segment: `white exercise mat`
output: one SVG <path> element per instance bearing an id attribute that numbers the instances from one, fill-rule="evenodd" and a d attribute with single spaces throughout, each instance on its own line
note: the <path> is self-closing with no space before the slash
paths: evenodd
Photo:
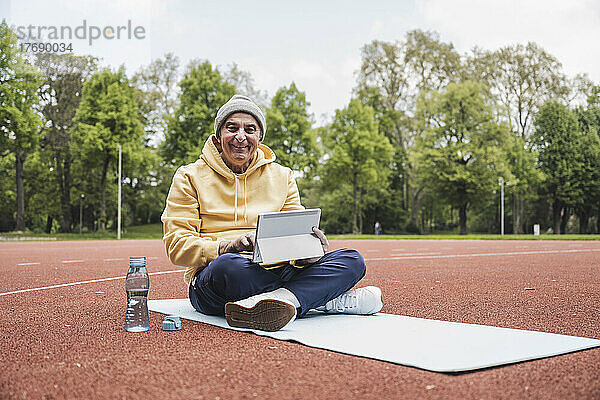
<path id="1" fill-rule="evenodd" d="M 466 371 L 558 355 L 600 346 L 600 340 L 588 338 L 540 332 L 425 319 L 381 313 L 369 316 L 341 315 L 326 315 L 317 311 L 295 321 L 282 331 L 270 332 L 233 328 L 228 325 L 223 317 L 207 316 L 196 311 L 187 299 L 149 300 L 149 310 L 230 329 L 247 331 L 281 340 L 295 341 L 308 346 L 415 367 L 427 370 L 446 373 Z"/>

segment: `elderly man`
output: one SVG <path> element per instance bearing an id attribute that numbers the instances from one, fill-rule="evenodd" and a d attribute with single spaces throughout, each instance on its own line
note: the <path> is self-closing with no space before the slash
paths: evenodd
<path id="1" fill-rule="evenodd" d="M 279 330 L 296 318 L 315 308 L 327 312 L 361 314 L 377 313 L 382 307 L 381 292 L 377 287 L 352 288 L 365 274 L 365 262 L 357 250 L 345 249 L 327 252 L 329 244 L 323 232 L 314 227 L 314 234 L 320 239 L 325 254 L 322 258 L 299 260 L 267 266 L 254 263 L 239 253 L 253 249 L 258 213 L 305 209 L 300 202 L 298 190 L 291 170 L 276 163 L 274 152 L 262 143 L 267 129 L 263 112 L 250 98 L 235 94 L 217 113 L 214 126 L 215 134 L 210 136 L 204 145 L 201 156 L 196 162 L 179 168 L 174 176 L 162 217 L 164 228 L 164 240 L 169 258 L 174 264 L 188 267 L 183 278 L 189 287 L 190 301 L 197 311 L 211 315 L 224 315 L 231 326 L 271 331 Z"/>

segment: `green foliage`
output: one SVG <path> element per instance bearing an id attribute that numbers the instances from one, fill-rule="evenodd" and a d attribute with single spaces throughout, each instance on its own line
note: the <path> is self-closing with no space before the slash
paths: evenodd
<path id="1" fill-rule="evenodd" d="M 26 223 L 29 228 L 35 232 L 46 232 L 50 233 L 54 221 L 60 221 L 61 213 L 62 199 L 57 192 L 59 175 L 57 175 L 52 153 L 39 151 L 34 151 L 27 159 L 24 166 L 25 176 L 25 194 L 27 214 Z M 70 204 L 67 204 L 69 213 L 71 212 L 70 208 Z"/>
<path id="2" fill-rule="evenodd" d="M 557 59 L 535 43 L 530 42 L 526 45 L 519 44 L 504 47 L 494 51 L 481 51 L 477 58 L 473 62 L 481 66 L 480 74 L 483 81 L 490 88 L 493 97 L 503 108 L 498 108 L 511 126 L 511 130 L 527 140 L 531 130 L 531 123 L 536 111 L 544 102 L 554 98 L 567 99 L 570 92 L 565 75 L 561 71 L 561 64 Z"/>
<path id="3" fill-rule="evenodd" d="M 181 91 L 179 99 L 179 104 L 173 116 L 169 119 L 165 140 L 161 149 L 162 155 L 166 162 L 173 165 L 180 165 L 193 162 L 200 156 L 203 144 L 213 131 L 214 121 L 218 109 L 229 100 L 235 92 L 235 86 L 225 81 L 219 71 L 213 68 L 208 61 L 201 62 L 193 60 L 187 68 L 187 70 L 179 84 Z"/>
<path id="4" fill-rule="evenodd" d="M 531 195 L 529 192 L 531 188 L 535 188 L 543 178 L 543 173 L 536 168 L 537 153 L 525 141 L 522 137 L 512 135 L 507 142 L 505 147 L 506 151 L 506 159 L 505 163 L 512 174 L 512 178 L 508 182 L 508 187 L 515 192 L 519 192 Z"/>
<path id="5" fill-rule="evenodd" d="M 75 124 L 72 135 L 76 148 L 78 158 L 80 174 L 87 174 L 91 171 L 95 171 L 100 181 L 97 187 L 95 181 L 92 187 L 86 189 L 86 193 L 100 192 L 100 229 L 104 230 L 107 222 L 106 205 L 107 177 L 110 165 L 116 160 L 118 152 L 117 145 L 121 145 L 123 150 L 123 159 L 135 162 L 135 157 L 143 157 L 139 154 L 143 146 L 144 131 L 140 119 L 136 97 L 136 91 L 130 84 L 122 68 L 114 72 L 106 69 L 94 74 L 83 86 L 83 96 L 75 117 Z"/>
<path id="6" fill-rule="evenodd" d="M 135 90 L 129 83 L 123 68 L 114 72 L 106 69 L 94 74 L 83 86 L 83 96 L 75 118 L 74 138 L 78 143 L 81 154 L 86 161 L 100 163 L 108 157 L 113 160 L 117 153 L 117 145 L 122 144 L 128 147 L 140 147 L 143 136 L 143 128 L 139 118 Z"/>
<path id="7" fill-rule="evenodd" d="M 600 138 L 598 134 L 600 126 L 600 113 L 598 108 L 594 109 L 582 110 L 577 111 L 580 116 L 579 125 L 581 132 L 581 136 L 578 145 L 579 148 L 578 155 L 581 167 L 575 172 L 575 177 L 581 188 L 582 195 L 574 205 L 579 217 L 580 229 L 579 233 L 588 233 L 588 220 L 592 213 L 600 214 Z"/>
<path id="8" fill-rule="evenodd" d="M 374 220 L 383 218 L 386 222 L 386 230 L 397 232 L 403 229 L 407 215 L 408 201 L 406 201 L 405 192 L 408 181 L 408 160 L 405 139 L 410 137 L 410 130 L 412 126 L 412 122 L 405 112 L 386 108 L 382 94 L 372 86 L 357 90 L 358 99 L 364 104 L 373 108 L 379 132 L 388 138 L 393 147 L 393 154 L 390 166 L 390 173 L 388 191 L 387 195 L 381 197 L 379 202 L 370 219 Z"/>
<path id="9" fill-rule="evenodd" d="M 600 138 L 598 135 L 598 129 L 600 126 L 596 122 L 596 126 L 583 126 L 580 123 L 581 135 L 579 143 L 579 158 L 581 167 L 575 172 L 575 178 L 580 186 L 582 195 L 574 205 L 579 214 L 580 229 L 579 233 L 588 233 L 587 226 L 587 220 L 591 215 L 594 210 L 598 213 L 600 210 Z"/>
<path id="10" fill-rule="evenodd" d="M 532 218 L 531 210 L 540 200 L 538 188 L 544 177 L 543 172 L 538 169 L 536 165 L 537 159 L 537 153 L 522 137 L 512 134 L 506 144 L 505 164 L 511 172 L 513 178 L 506 178 L 505 190 L 506 200 L 507 204 L 512 199 L 510 211 L 505 210 L 505 216 L 512 216 L 512 222 L 509 228 L 514 232 L 522 232 L 520 224 L 527 222 L 526 226 L 531 230 L 532 223 L 540 223 L 540 217 Z M 500 230 L 499 225 L 496 231 Z M 523 220 L 524 216 L 528 219 Z"/>
<path id="11" fill-rule="evenodd" d="M 474 82 L 466 82 L 459 84 L 449 84 L 444 91 L 424 93 L 417 105 L 417 114 L 424 125 L 424 135 L 418 138 L 412 157 L 416 168 L 418 182 L 431 193 L 443 194 L 443 201 L 459 209 L 460 213 L 459 222 L 462 234 L 466 233 L 466 213 L 469 206 L 486 198 L 497 187 L 498 177 L 502 176 L 506 179 L 511 176 L 510 171 L 502 164 L 505 157 L 505 146 L 511 137 L 506 127 L 494 121 L 492 109 L 481 85 Z"/>
<path id="12" fill-rule="evenodd" d="M 562 72 L 561 64 L 557 59 L 535 43 L 530 42 L 525 45 L 519 44 L 507 46 L 494 51 L 486 51 L 475 49 L 468 61 L 470 77 L 486 85 L 490 95 L 495 102 L 495 113 L 499 119 L 508 123 L 514 135 L 522 140 L 526 148 L 531 148 L 530 137 L 532 130 L 532 119 L 540 106 L 550 99 L 560 99 L 567 103 L 574 95 L 578 80 L 570 81 Z M 514 233 L 521 233 L 523 229 L 525 202 L 533 199 L 536 186 L 536 177 L 530 173 L 532 169 L 531 162 L 532 157 L 521 150 L 511 153 L 511 166 L 514 178 L 510 189 L 514 198 L 513 217 Z"/>
<path id="13" fill-rule="evenodd" d="M 271 107 L 267 109 L 266 116 L 268 130 L 265 139 L 265 144 L 272 148 L 275 153 L 278 162 L 306 175 L 315 170 L 319 157 L 315 132 L 311 130 L 311 117 L 308 111 L 310 103 L 306 101 L 305 93 L 298 90 L 294 82 L 288 87 L 283 87 L 278 90 L 271 101 Z"/>
<path id="14" fill-rule="evenodd" d="M 41 121 L 39 114 L 34 111 L 33 107 L 39 100 L 36 92 L 42 81 L 42 77 L 34 67 L 26 63 L 19 52 L 16 36 L 8 26 L 5 20 L 0 25 L 0 147 L 3 153 L 9 152 L 21 154 L 26 154 L 32 151 L 38 143 L 39 137 L 39 129 Z"/>
<path id="15" fill-rule="evenodd" d="M 9 231 L 13 229 L 15 225 L 15 213 L 16 193 L 14 189 L 15 175 L 15 163 L 14 154 L 9 154 L 4 157 L 0 157 L 0 232 Z"/>
<path id="16" fill-rule="evenodd" d="M 591 88 L 590 93 L 587 99 L 588 108 L 589 107 L 597 110 L 600 106 L 600 85 L 596 85 Z"/>
<path id="17" fill-rule="evenodd" d="M 79 204 L 83 205 L 84 232 L 115 226 L 117 201 L 116 144 L 123 145 L 123 213 L 125 226 L 158 222 L 175 167 L 197 160 L 204 142 L 213 131 L 215 112 L 236 92 L 250 96 L 266 109 L 268 130 L 264 142 L 274 150 L 279 162 L 299 172 L 298 184 L 305 206 L 323 208 L 322 227 L 329 232 L 371 232 L 376 219 L 382 223 L 385 233 L 456 231 L 457 216 L 464 234 L 468 209 L 470 230 L 490 232 L 499 230 L 498 176 L 505 179 L 507 229 L 517 233 L 533 223 L 541 223 L 544 231 L 552 224 L 555 232 L 565 227 L 582 233 L 600 230 L 600 89 L 584 76 L 566 77 L 558 60 L 535 43 L 509 45 L 491 52 L 476 48 L 467 54 L 459 54 L 450 42 L 444 42 L 436 32 L 410 30 L 402 40 L 392 42 L 374 41 L 364 45 L 353 100 L 329 125 L 313 128 L 307 96 L 292 83 L 279 89 L 271 99 L 255 86 L 251 75 L 234 64 L 218 69 L 206 61 L 191 61 L 180 80 L 178 58 L 171 53 L 140 69 L 129 82 L 124 70 L 96 72 L 97 59 L 45 53 L 31 58 L 44 76 L 25 61 L 7 24 L 0 26 L 0 230 L 28 227 L 36 232 L 66 232 L 78 226 Z M 87 237 L 114 237 L 114 233 L 95 232 Z"/>
<path id="18" fill-rule="evenodd" d="M 415 85 L 418 91 L 438 90 L 446 86 L 451 82 L 459 81 L 462 68 L 460 55 L 456 51 L 451 43 L 446 43 L 441 41 L 438 34 L 434 32 L 426 32 L 419 30 L 412 30 L 407 33 L 406 38 L 406 46 L 405 59 L 410 67 L 411 75 L 415 81 Z"/>
<path id="19" fill-rule="evenodd" d="M 389 138 L 394 147 L 394 162 L 392 166 L 390 193 L 395 200 L 396 207 L 387 211 L 392 211 L 401 206 L 403 213 L 393 212 L 391 226 L 403 225 L 400 221 L 410 208 L 410 229 L 417 228 L 421 202 L 424 194 L 423 189 L 413 177 L 415 172 L 409 156 L 411 143 L 422 133 L 422 129 L 414 118 L 416 100 L 421 91 L 437 90 L 452 82 L 456 82 L 464 74 L 460 56 L 451 43 L 442 42 L 437 33 L 414 30 L 407 32 L 405 41 L 389 42 L 373 41 L 362 48 L 362 63 L 358 78 L 358 84 L 355 91 L 363 103 L 371 105 L 375 110 L 380 129 Z"/>
<path id="20" fill-rule="evenodd" d="M 378 132 L 373 109 L 364 105 L 357 99 L 353 99 L 345 109 L 336 111 L 335 117 L 324 138 L 324 144 L 328 153 L 328 157 L 323 167 L 322 176 L 324 189 L 338 188 L 345 184 L 351 186 L 349 202 L 339 203 L 337 207 L 347 204 L 352 204 L 352 233 L 360 232 L 362 228 L 362 218 L 366 209 L 378 201 L 379 195 L 387 189 L 389 172 L 393 149 L 386 137 Z"/>
<path id="21" fill-rule="evenodd" d="M 156 59 L 147 66 L 143 67 L 135 73 L 132 79 L 132 83 L 138 90 L 138 95 L 139 109 L 143 117 L 144 127 L 146 135 L 146 139 L 150 141 L 163 142 L 168 119 L 173 114 L 176 104 L 175 91 L 177 83 L 179 63 L 179 58 L 172 53 L 167 53 L 164 57 Z"/>
<path id="22" fill-rule="evenodd" d="M 320 226 L 327 234 L 332 233 L 348 233 L 352 231 L 353 213 L 349 210 L 352 203 L 352 186 L 347 183 L 336 185 L 334 190 L 324 185 L 312 187 L 310 190 L 303 191 L 302 198 L 302 203 L 309 208 L 321 208 L 323 212 Z"/>
<path id="23" fill-rule="evenodd" d="M 5 239 L 14 240 L 20 238 L 40 238 L 48 240 L 68 241 L 79 240 L 114 240 L 115 236 L 114 232 L 89 231 L 84 227 L 82 234 L 78 233 L 61 233 L 53 229 L 51 233 L 41 232 L 36 231 L 32 232 L 15 233 L 13 232 L 0 234 L 0 240 Z M 124 228 L 121 238 L 123 240 L 161 240 L 163 235 L 162 228 L 162 223 L 149 224 L 134 226 Z"/>
<path id="24" fill-rule="evenodd" d="M 597 185 L 600 148 L 594 124 L 594 113 L 582 111 L 578 114 L 581 119 L 581 127 L 576 113 L 570 110 L 564 105 L 555 101 L 550 101 L 542 106 L 536 116 L 535 123 L 536 130 L 531 138 L 539 153 L 539 167 L 545 174 L 543 185 L 545 195 L 552 201 L 554 234 L 562 233 L 567 223 L 564 217 L 561 225 L 561 215 L 567 215 L 568 207 L 575 207 L 582 211 L 589 210 L 590 201 L 597 197 Z M 585 223 L 587 225 L 587 216 Z"/>
<path id="25" fill-rule="evenodd" d="M 171 182 L 172 172 L 163 162 L 155 148 L 146 146 L 124 157 L 123 164 L 123 202 L 126 206 L 124 210 L 124 218 L 130 225 L 154 223 L 160 221 L 160 215 L 163 209 L 167 191 Z"/>
<path id="26" fill-rule="evenodd" d="M 535 120 L 536 129 L 532 138 L 535 146 L 539 153 L 539 166 L 545 175 L 544 185 L 548 193 L 554 200 L 564 204 L 572 204 L 577 202 L 582 195 L 582 191 L 575 178 L 576 171 L 581 168 L 581 160 L 578 153 L 578 143 L 580 136 L 577 118 L 567 107 L 555 101 L 550 101 L 540 108 Z"/>
<path id="27" fill-rule="evenodd" d="M 23 165 L 27 155 L 33 151 L 39 142 L 39 132 L 41 125 L 41 118 L 34 108 L 39 100 L 37 91 L 43 81 L 40 73 L 32 66 L 27 63 L 19 53 L 16 36 L 4 20 L 0 24 L 0 158 L 12 153 L 15 157 L 16 185 L 16 230 L 25 230 L 25 218 L 23 172 Z"/>
<path id="28" fill-rule="evenodd" d="M 169 122 L 179 104 L 179 98 L 175 95 L 178 82 L 180 61 L 174 54 L 168 53 L 162 58 L 158 58 L 148 65 L 142 68 L 134 75 L 132 82 L 137 89 L 138 96 L 142 118 L 145 128 L 145 146 L 133 156 L 124 159 L 124 184 L 123 188 L 124 220 L 129 223 L 130 227 L 135 224 L 145 224 L 160 221 L 160 216 L 164 207 L 164 203 L 173 175 L 173 166 L 162 159 L 160 151 L 163 145 Z"/>
<path id="29" fill-rule="evenodd" d="M 51 168 L 52 173 L 49 181 L 52 185 L 51 190 L 58 194 L 59 212 L 57 216 L 54 208 L 48 207 L 43 207 L 36 212 L 37 217 L 56 218 L 60 219 L 60 232 L 70 232 L 73 224 L 73 204 L 71 204 L 71 188 L 72 184 L 71 169 L 73 158 L 71 150 L 71 129 L 73 125 L 75 115 L 80 103 L 84 81 L 97 69 L 97 59 L 90 56 L 84 57 L 67 54 L 42 53 L 37 55 L 35 62 L 44 75 L 45 80 L 39 91 L 41 103 L 41 110 L 46 122 L 43 132 L 40 151 L 46 153 L 39 156 L 47 164 L 46 169 Z"/>

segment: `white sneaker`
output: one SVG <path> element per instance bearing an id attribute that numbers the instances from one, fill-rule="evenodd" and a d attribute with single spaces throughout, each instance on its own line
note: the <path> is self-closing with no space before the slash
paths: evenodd
<path id="1" fill-rule="evenodd" d="M 297 311 L 295 306 L 292 301 L 282 296 L 273 295 L 273 292 L 259 294 L 242 300 L 234 302 L 228 302 L 225 306 L 225 315 L 227 323 L 233 327 L 252 329 L 256 329 L 266 331 L 276 331 L 282 329 L 290 323 L 295 320 Z"/>
<path id="2" fill-rule="evenodd" d="M 356 289 L 352 289 L 348 291 L 336 298 L 327 302 L 324 306 L 318 307 L 317 310 L 324 311 L 328 313 L 339 313 L 365 315 L 374 314 L 380 311 L 383 305 L 381 297 L 381 289 L 374 286 L 369 286 Z"/>

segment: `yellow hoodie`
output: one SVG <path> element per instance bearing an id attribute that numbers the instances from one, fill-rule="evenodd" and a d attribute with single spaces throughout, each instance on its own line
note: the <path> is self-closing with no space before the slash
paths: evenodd
<path id="1" fill-rule="evenodd" d="M 201 156 L 196 162 L 181 167 L 176 171 L 168 195 L 165 208 L 161 218 L 164 229 L 164 240 L 168 256 L 173 264 L 188 267 L 183 278 L 188 285 L 196 272 L 218 257 L 219 242 L 226 240 L 232 240 L 247 232 L 255 230 L 259 213 L 305 209 L 300 202 L 298 190 L 291 170 L 274 162 L 275 154 L 266 145 L 259 145 L 254 160 L 243 174 L 235 174 L 225 165 L 210 136 L 204 145 Z"/>

